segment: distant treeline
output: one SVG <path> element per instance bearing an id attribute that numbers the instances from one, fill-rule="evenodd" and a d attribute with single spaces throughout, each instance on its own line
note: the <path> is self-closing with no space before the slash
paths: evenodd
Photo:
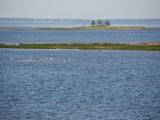
<path id="1" fill-rule="evenodd" d="M 111 25 L 109 20 L 97 20 L 99 21 L 92 20 L 90 24 L 90 25 L 94 27 L 95 26 L 100 26 L 98 27 L 106 26 L 110 26 Z"/>

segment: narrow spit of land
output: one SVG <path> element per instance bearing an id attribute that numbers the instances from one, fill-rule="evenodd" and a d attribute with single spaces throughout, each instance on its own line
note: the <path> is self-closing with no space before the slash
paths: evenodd
<path id="1" fill-rule="evenodd" d="M 74 31 L 89 30 L 160 30 L 160 28 L 148 28 L 139 26 L 133 27 L 128 27 L 124 26 L 124 27 L 115 26 L 111 26 L 105 27 L 107 26 L 101 27 L 99 27 L 95 26 L 97 27 L 87 26 L 85 27 L 79 27 L 63 28 L 49 28 L 41 27 L 43 28 L 35 27 L 0 27 L 1 32 L 2 31 L 9 30 L 61 30 L 70 31 Z"/>
<path id="2" fill-rule="evenodd" d="M 0 48 L 8 48 L 31 49 L 75 49 L 92 50 L 129 50 L 146 51 L 160 51 L 160 43 L 54 43 L 50 44 L 24 44 L 14 45 L 10 45 L 0 44 Z"/>

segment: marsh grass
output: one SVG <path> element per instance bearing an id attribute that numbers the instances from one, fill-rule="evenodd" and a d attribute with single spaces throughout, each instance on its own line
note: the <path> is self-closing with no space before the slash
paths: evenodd
<path id="1" fill-rule="evenodd" d="M 54 44 L 26 44 L 14 45 L 10 45 L 0 44 L 0 48 L 15 48 L 32 49 L 76 49 L 93 50 L 130 50 L 147 51 L 160 51 L 160 43 L 139 43 L 135 44 L 119 43 L 56 43 Z"/>

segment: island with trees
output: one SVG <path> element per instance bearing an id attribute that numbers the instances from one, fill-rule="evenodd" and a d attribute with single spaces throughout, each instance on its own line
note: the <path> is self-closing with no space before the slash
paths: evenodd
<path id="1" fill-rule="evenodd" d="M 111 25 L 109 21 L 107 20 L 98 20 L 97 22 L 94 20 L 92 20 L 90 24 L 92 27 L 105 27 L 106 26 L 107 27 Z"/>
<path id="2" fill-rule="evenodd" d="M 83 23 L 83 26 L 75 27 L 69 27 L 65 28 L 67 27 L 62 28 L 58 27 L 60 28 L 43 27 L 0 27 L 0 31 L 11 30 L 66 30 L 64 31 L 73 30 L 79 30 L 77 31 L 82 30 L 160 30 L 160 28 L 148 28 L 141 26 L 112 26 L 110 21 L 108 20 L 91 20 L 88 26 Z"/>

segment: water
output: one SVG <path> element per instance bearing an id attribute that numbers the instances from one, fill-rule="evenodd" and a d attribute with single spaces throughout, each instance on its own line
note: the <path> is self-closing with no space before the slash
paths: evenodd
<path id="1" fill-rule="evenodd" d="M 73 27 L 79 27 L 84 25 L 82 24 L 86 23 L 86 25 L 89 25 L 90 24 L 90 20 L 73 19 L 39 19 L 23 18 L 0 18 L 0 26 L 7 27 L 48 27 L 46 28 L 50 27 L 48 28 L 55 27 L 66 27 L 64 28 Z"/>
<path id="2" fill-rule="evenodd" d="M 12 44 L 25 43 L 31 44 L 54 43 L 111 43 L 109 42 L 116 43 L 136 43 L 155 42 L 160 42 L 160 30 L 151 30 L 131 31 L 117 31 L 119 30 L 113 31 L 69 31 L 42 31 L 22 30 L 16 30 L 10 31 L 12 30 L 8 31 L 0 31 L 0 43 L 8 44 Z"/>
<path id="3" fill-rule="evenodd" d="M 0 49 L 0 119 L 5 120 L 28 120 L 78 120 L 120 120 L 124 119 L 131 120 L 158 120 L 160 117 L 160 80 L 160 52 L 120 51 L 113 51 L 105 50 L 101 51 L 95 50 L 41 50 L 7 49 Z M 117 43 L 133 43 L 156 42 L 160 42 L 160 31 L 148 30 L 150 31 L 77 31 L 52 31 L 12 30 L 0 31 L 0 43 L 9 44 L 30 43 L 28 44 L 55 43 L 106 43 L 110 42 Z M 0 26 L 3 27 L 76 27 L 85 25 L 89 25 L 91 20 L 62 20 L 40 19 L 32 19 L 0 18 Z M 160 19 L 155 19 L 153 20 L 110 20 L 112 26 L 131 26 L 160 27 Z M 13 61 L 9 60 L 14 57 Z M 20 61 L 17 60 L 19 56 Z"/>
<path id="4" fill-rule="evenodd" d="M 85 25 L 85 26 L 89 26 L 92 20 L 82 19 L 42 19 L 24 18 L 0 18 L 0 26 L 7 27 L 67 27 L 79 27 Z M 160 28 L 160 19 L 108 19 L 110 22 L 112 26 L 141 26 L 153 28 Z M 97 21 L 96 19 L 95 21 Z"/>
<path id="5" fill-rule="evenodd" d="M 35 50 L 13 49 L 0 49 L 0 119 L 5 120 L 17 119 L 44 120 L 98 120 L 125 120 L 159 120 L 160 116 L 160 66 L 160 52 L 124 51 L 112 51 L 106 50 L 102 51 L 94 50 Z M 40 59 L 44 60 L 46 57 L 53 58 L 53 61 L 46 61 L 40 62 Z M 10 63 L 10 58 L 14 56 L 15 60 Z M 20 57 L 20 62 L 16 61 L 18 56 Z M 32 62 L 30 62 L 30 57 L 34 58 Z M 67 63 L 62 62 L 65 58 Z"/>
<path id="6" fill-rule="evenodd" d="M 116 43 L 136 43 L 155 42 L 160 42 L 160 30 L 135 31 L 82 31 L 49 31 L 23 30 L 12 30 L 4 31 L 0 30 L 0 44 L 15 44 L 24 43 L 33 44 L 54 43 L 111 43 L 109 42 Z M 84 25 L 89 27 L 91 20 L 77 19 L 42 19 L 20 18 L 0 18 L 0 27 L 59 27 L 57 28 L 63 27 L 67 28 L 68 27 L 80 27 Z M 143 26 L 153 28 L 160 28 L 160 19 L 109 19 L 109 22 L 110 20 L 112 26 Z"/>

